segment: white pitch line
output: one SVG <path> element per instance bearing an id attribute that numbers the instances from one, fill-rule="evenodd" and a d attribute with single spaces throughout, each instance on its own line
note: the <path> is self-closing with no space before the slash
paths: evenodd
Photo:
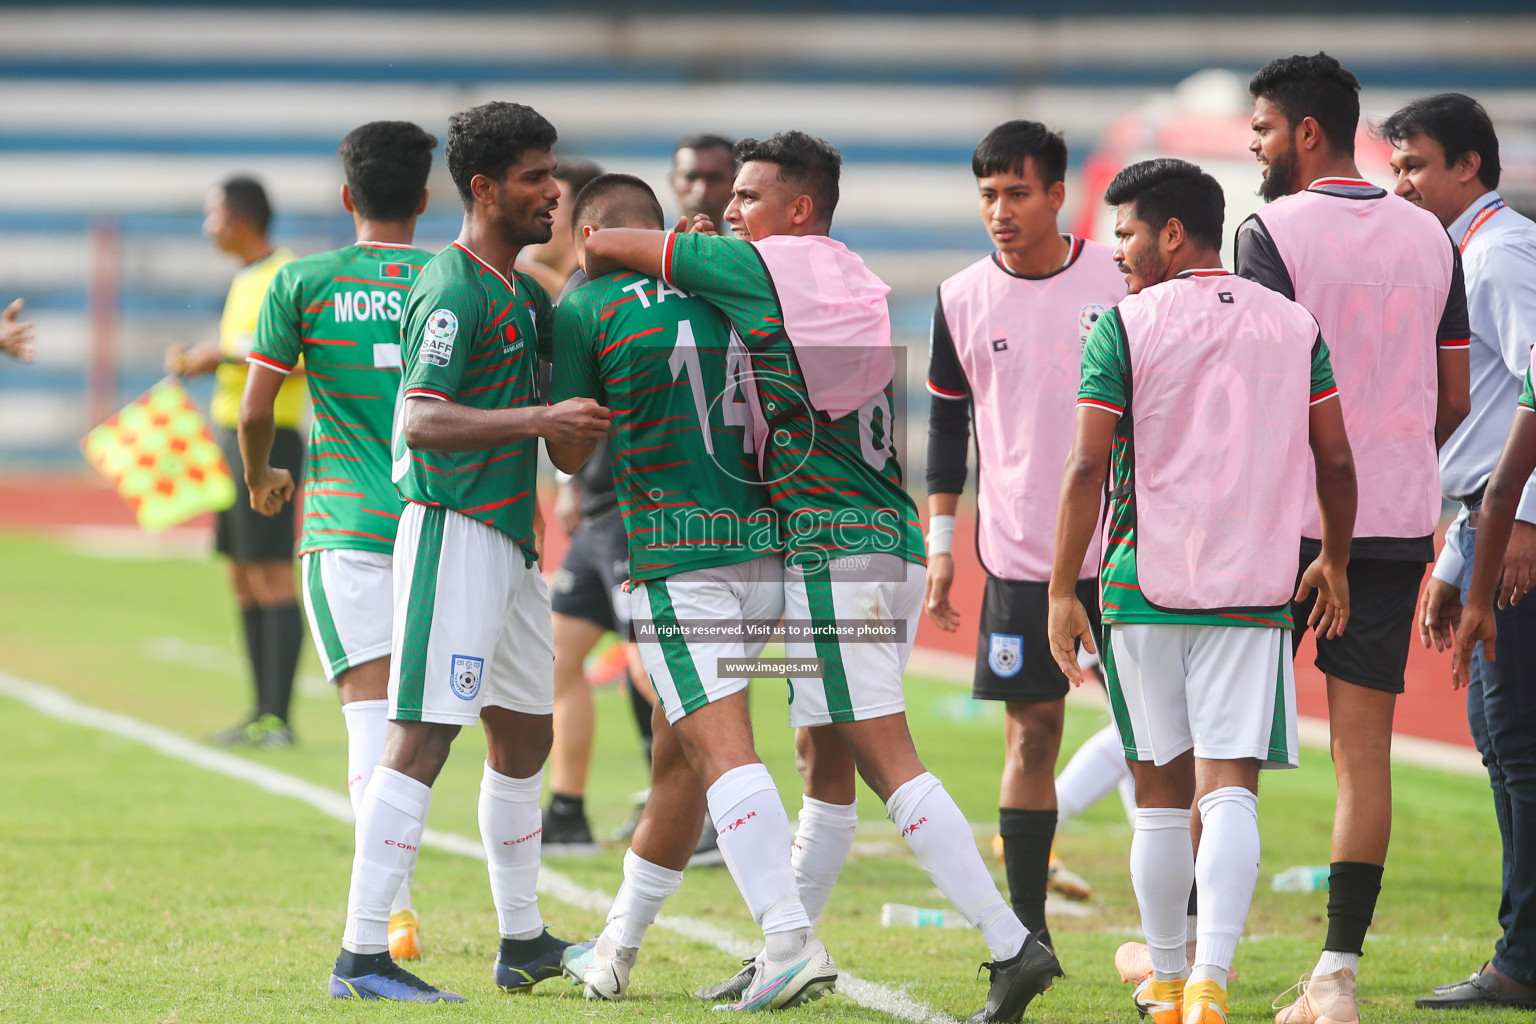
<path id="1" fill-rule="evenodd" d="M 0 694 L 14 699 L 47 716 L 137 742 L 160 754 L 304 803 L 330 818 L 349 824 L 355 820 L 346 795 L 245 758 L 208 747 L 162 727 L 84 703 L 56 689 L 0 672 Z M 840 970 L 837 991 L 863 1006 L 921 1024 L 956 1024 L 955 1019 L 937 1012 L 898 990 L 859 978 Z M 760 943 L 729 932 L 707 922 L 686 917 L 662 915 L 654 925 L 718 949 L 735 958 L 753 956 Z M 607 913 L 613 897 L 598 890 L 587 889 L 568 876 L 543 865 L 538 886 L 540 893 L 572 906 L 595 913 Z M 478 838 L 426 828 L 421 845 L 481 861 L 487 859 Z"/>

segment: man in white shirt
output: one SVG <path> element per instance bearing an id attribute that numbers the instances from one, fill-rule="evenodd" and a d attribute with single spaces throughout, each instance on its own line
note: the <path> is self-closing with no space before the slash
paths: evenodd
<path id="1" fill-rule="evenodd" d="M 1510 428 L 1536 336 L 1536 225 L 1507 206 L 1496 190 L 1500 175 L 1497 137 L 1486 112 L 1474 99 L 1455 93 L 1415 100 L 1384 121 L 1383 135 L 1394 144 L 1395 192 L 1436 215 L 1462 253 L 1470 328 L 1470 413 L 1441 448 L 1439 461 L 1443 493 L 1463 506 L 1450 530 L 1422 599 L 1419 620 L 1421 642 L 1443 650 L 1451 646 L 1472 565 L 1483 493 Z M 1436 987 L 1436 995 L 1417 1001 L 1419 1008 L 1453 1008 L 1488 1004 L 1536 1006 L 1536 651 L 1527 645 L 1536 638 L 1536 601 L 1496 610 L 1500 658 L 1489 662 L 1479 649 L 1472 661 L 1467 708 L 1472 734 L 1489 772 L 1503 848 L 1503 890 L 1499 916 L 1502 932 L 1492 959 L 1468 980 Z M 1520 594 L 1536 579 L 1536 480 L 1526 483 L 1503 565 L 1505 580 L 1513 576 Z"/>

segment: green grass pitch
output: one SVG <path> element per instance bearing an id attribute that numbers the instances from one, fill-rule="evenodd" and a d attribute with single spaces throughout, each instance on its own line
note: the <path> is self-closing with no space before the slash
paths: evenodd
<path id="1" fill-rule="evenodd" d="M 503 996 L 490 983 L 496 929 L 482 864 L 432 849 L 423 850 L 414 890 L 429 952 L 418 973 L 470 997 L 467 1006 L 402 1006 L 330 1001 L 323 985 L 340 936 L 351 855 L 351 829 L 306 806 L 0 699 L 0 1021 L 202 1022 L 331 1020 L 688 1021 L 715 1019 L 686 993 L 733 972 L 737 964 L 717 950 L 653 928 L 625 1004 L 589 1004 L 566 982 L 547 982 L 531 996 Z M 228 724 L 246 708 L 233 611 L 219 566 L 195 559 L 104 559 L 34 535 L 0 534 L 0 671 L 62 689 L 78 699 L 198 737 Z M 1411 1001 L 1431 984 L 1469 972 L 1486 957 L 1495 935 L 1499 850 L 1485 783 L 1427 770 L 1397 772 L 1395 842 L 1366 959 L 1362 1011 L 1365 1022 L 1424 1020 Z M 831 900 L 820 931 L 840 964 L 861 977 L 904 991 L 939 1013 L 962 1018 L 980 1006 L 986 987 L 975 975 L 986 950 L 974 932 L 880 928 L 882 902 L 944 906 L 867 791 L 862 792 L 860 845 Z M 1263 873 L 1232 990 L 1232 1021 L 1268 1021 L 1270 1000 L 1311 966 L 1323 933 L 1326 896 L 1272 894 L 1267 878 L 1289 865 L 1326 862 L 1334 788 L 1326 752 L 1307 749 L 1302 770 L 1267 776 L 1262 787 Z M 1113 797 L 1062 830 L 1058 852 L 1098 889 L 1085 917 L 1057 917 L 1052 926 L 1069 977 L 1033 1005 L 1026 1021 L 1131 1021 L 1136 1017 L 1110 959 L 1138 924 L 1126 868 L 1129 829 Z M 996 708 L 975 706 L 953 681 L 911 677 L 907 691 L 919 751 L 975 823 L 995 821 L 1002 725 Z M 602 692 L 589 804 L 595 830 L 605 835 L 627 815 L 629 794 L 647 785 L 632 724 L 617 694 Z M 339 792 L 343 788 L 344 730 L 333 695 L 310 679 L 295 702 L 300 747 L 248 756 Z M 467 730 L 435 791 L 430 826 L 473 837 L 482 740 Z M 691 871 L 667 913 L 698 918 L 750 939 L 754 929 L 724 868 Z M 794 814 L 799 800 L 781 686 L 764 681 L 752 688 L 759 747 Z M 592 890 L 617 888 L 621 847 L 592 860 L 551 860 L 550 865 Z M 839 995 L 786 1013 L 793 1019 L 844 1022 L 892 1019 Z M 544 897 L 541 909 L 557 935 L 590 938 L 602 917 Z M 1073 709 L 1067 727 L 1069 750 L 1103 723 L 1098 712 Z M 1432 1020 L 1518 1021 L 1530 1018 L 1513 1010 L 1435 1015 Z M 318 677 L 311 653 L 301 672 Z"/>

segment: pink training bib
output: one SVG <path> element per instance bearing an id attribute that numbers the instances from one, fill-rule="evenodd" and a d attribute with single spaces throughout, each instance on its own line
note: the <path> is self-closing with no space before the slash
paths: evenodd
<path id="1" fill-rule="evenodd" d="M 1394 195 L 1361 199 L 1304 191 L 1274 202 L 1258 215 L 1291 277 L 1297 301 L 1314 315 L 1329 348 L 1357 473 L 1358 503 L 1355 537 L 1418 538 L 1435 532 L 1441 506 L 1435 432 L 1438 391 L 1436 333 L 1452 281 L 1453 254 L 1444 229 L 1431 214 Z M 1320 532 L 1319 511 L 1309 505 L 1304 534 L 1316 539 Z M 1308 470 L 1308 494 L 1314 479 Z"/>
<path id="2" fill-rule="evenodd" d="M 1311 354 L 1319 332 L 1307 310 L 1262 286 L 1220 271 L 1210 271 L 1165 282 L 1128 297 L 1118 305 L 1129 348 L 1137 575 L 1144 597 L 1155 606 L 1178 611 L 1277 607 L 1287 603 L 1293 591 L 1304 511 L 1313 504 L 1307 478 L 1310 462 L 1308 420 Z"/>
<path id="3" fill-rule="evenodd" d="M 972 397 L 978 457 L 978 555 L 987 572 L 1002 579 L 1046 581 L 1052 569 L 1055 521 L 1062 472 L 1072 441 L 1083 346 L 1097 318 L 1125 297 L 1126 286 L 1107 245 L 1085 240 L 1074 263 L 1047 278 L 1031 279 L 1010 275 L 989 255 L 942 283 L 940 303 Z M 1080 569 L 1080 578 L 1097 577 L 1100 548 L 1096 537 Z"/>
<path id="4" fill-rule="evenodd" d="M 784 316 L 784 326 L 802 372 L 812 406 L 835 420 L 861 407 L 883 392 L 892 380 L 895 368 L 887 299 L 890 288 L 867 268 L 862 259 L 837 241 L 825 236 L 785 236 L 753 242 L 774 284 Z"/>

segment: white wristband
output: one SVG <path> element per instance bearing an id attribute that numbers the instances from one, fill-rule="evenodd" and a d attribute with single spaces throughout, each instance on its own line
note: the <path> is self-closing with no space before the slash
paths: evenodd
<path id="1" fill-rule="evenodd" d="M 955 515 L 935 515 L 930 518 L 930 528 L 927 536 L 928 552 L 929 556 L 951 553 L 953 537 L 955 528 Z"/>

